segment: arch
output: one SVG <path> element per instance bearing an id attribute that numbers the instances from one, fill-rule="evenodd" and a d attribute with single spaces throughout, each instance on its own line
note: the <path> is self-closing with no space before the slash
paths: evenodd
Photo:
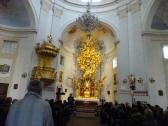
<path id="1" fill-rule="evenodd" d="M 119 41 L 119 31 L 117 27 L 111 23 L 106 20 L 102 18 L 100 18 L 100 22 L 106 26 L 114 33 L 116 40 L 117 41 Z M 59 33 L 59 36 L 62 37 L 63 33 L 64 35 L 65 30 L 69 28 L 70 26 L 74 25 L 76 20 L 74 19 L 69 21 L 65 23 L 64 23 L 60 29 L 61 29 Z"/>
<path id="2" fill-rule="evenodd" d="M 27 8 L 29 11 L 30 17 L 32 17 L 33 18 L 32 23 L 32 27 L 36 29 L 37 29 L 38 21 L 38 17 L 32 2 L 32 0 L 26 0 L 28 1 Z"/>
<path id="3" fill-rule="evenodd" d="M 100 21 L 100 22 L 102 26 L 101 28 L 106 28 L 104 29 L 108 31 L 106 32 L 100 36 L 98 36 L 100 41 L 105 41 L 102 43 L 105 48 L 104 49 L 104 53 L 106 54 L 110 52 L 115 48 L 118 41 L 119 41 L 118 39 L 118 35 L 117 33 L 112 26 L 106 23 L 101 20 Z M 74 41 L 75 43 L 77 36 L 78 38 L 78 34 L 76 34 L 78 32 L 79 28 L 74 27 L 75 25 L 75 21 L 71 22 L 70 24 L 66 25 L 66 28 L 64 25 L 64 29 L 61 30 L 60 35 L 60 40 L 62 40 L 64 47 L 64 49 L 68 50 L 68 52 L 74 53 Z M 72 34 L 70 32 L 72 31 L 72 33 L 76 33 L 74 34 Z M 99 32 L 101 32 L 100 30 Z M 71 34 L 67 34 L 69 33 Z M 106 40 L 105 38 L 106 36 Z"/>

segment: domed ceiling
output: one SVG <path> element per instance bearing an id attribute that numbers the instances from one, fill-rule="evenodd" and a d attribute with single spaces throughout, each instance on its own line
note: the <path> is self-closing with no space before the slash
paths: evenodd
<path id="1" fill-rule="evenodd" d="M 151 27 L 153 29 L 163 30 L 167 30 L 168 28 L 168 0 L 161 0 L 157 10 L 156 11 L 155 15 L 154 15 Z"/>
<path id="2" fill-rule="evenodd" d="M 2 0 L 2 1 L 0 0 L 0 24 L 14 27 L 27 27 L 31 25 L 31 23 L 29 17 L 29 13 L 26 7 L 26 4 L 27 0 L 10 0 L 6 1 Z"/>

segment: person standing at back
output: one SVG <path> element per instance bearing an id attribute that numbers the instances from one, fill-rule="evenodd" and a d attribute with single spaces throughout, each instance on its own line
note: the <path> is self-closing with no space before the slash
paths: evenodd
<path id="1" fill-rule="evenodd" d="M 54 126 L 52 114 L 52 112 L 49 104 L 41 99 L 42 87 L 42 82 L 37 80 L 31 80 L 29 84 L 27 90 L 28 88 L 28 92 L 23 99 L 13 104 L 10 109 L 6 122 L 6 126 Z"/>

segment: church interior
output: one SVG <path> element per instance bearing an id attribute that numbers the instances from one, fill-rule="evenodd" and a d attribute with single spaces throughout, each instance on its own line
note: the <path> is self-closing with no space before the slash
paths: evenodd
<path id="1" fill-rule="evenodd" d="M 11 100 L 10 107 L 14 102 L 24 98 L 29 82 L 33 80 L 40 80 L 43 84 L 42 92 L 41 96 L 44 101 L 48 101 L 51 105 L 58 101 L 67 102 L 70 96 L 74 98 L 74 111 L 70 110 L 69 114 L 61 115 L 60 118 L 64 118 L 68 120 L 66 124 L 59 120 L 54 124 L 57 126 L 111 126 L 138 126 L 148 126 L 137 122 L 131 123 L 120 123 L 124 120 L 117 122 L 114 118 L 114 111 L 110 108 L 115 108 L 119 111 L 124 108 L 123 112 L 130 105 L 130 113 L 134 113 L 135 106 L 144 106 L 144 111 L 141 115 L 145 113 L 146 108 L 150 108 L 154 115 L 153 119 L 157 120 L 158 126 L 168 126 L 168 96 L 168 4 L 168 0 L 0 0 L 0 118 L 3 116 L 3 107 L 5 99 Z M 162 120 L 155 115 L 157 110 L 165 116 Z M 122 118 L 128 118 L 123 114 L 118 120 Z M 115 121 L 111 121 L 112 116 Z M 0 119 L 1 124 L 4 119 Z"/>

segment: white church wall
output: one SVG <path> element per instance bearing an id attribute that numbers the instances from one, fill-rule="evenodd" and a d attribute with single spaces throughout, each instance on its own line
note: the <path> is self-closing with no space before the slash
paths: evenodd
<path id="1" fill-rule="evenodd" d="M 128 86 L 127 84 L 123 84 L 123 79 L 127 78 L 128 74 L 130 73 L 129 66 L 129 45 L 128 30 L 128 20 L 127 15 L 122 15 L 125 17 L 119 17 L 120 20 L 119 21 L 120 37 L 120 42 L 117 47 L 118 47 L 117 53 L 118 61 L 118 71 L 119 81 L 120 87 L 119 87 L 121 91 L 124 90 L 128 90 Z"/>
<path id="2" fill-rule="evenodd" d="M 63 46 L 60 51 L 60 55 L 59 56 L 63 55 L 62 56 L 64 57 L 64 61 L 62 65 L 61 66 L 60 62 L 58 63 L 59 67 L 58 66 L 58 71 L 63 71 L 63 81 L 61 82 L 60 83 L 58 79 L 56 86 L 60 85 L 58 84 L 61 83 L 62 85 L 62 91 L 66 94 L 62 96 L 62 100 L 67 100 L 67 99 L 71 93 L 74 94 L 73 89 L 73 87 L 70 79 L 68 78 L 71 78 L 75 76 L 75 69 L 74 58 L 73 53 L 69 52 L 66 50 L 65 49 Z M 66 88 L 66 93 L 65 91 Z"/>
<path id="3" fill-rule="evenodd" d="M 142 78 L 143 78 L 143 83 L 139 84 L 136 81 L 136 91 L 147 91 L 147 82 L 146 84 L 147 79 L 145 63 L 144 50 L 144 43 L 141 35 L 142 33 L 141 11 L 141 4 L 138 2 L 129 6 L 129 8 L 124 8 L 118 11 L 119 20 L 120 28 L 120 42 L 118 45 L 118 66 L 120 89 L 118 98 L 119 102 L 122 101 L 131 101 L 131 97 L 129 97 L 129 100 L 124 98 L 125 94 L 126 91 L 128 95 L 130 94 L 130 90 L 128 80 L 128 76 L 131 74 L 135 75 L 137 79 Z M 147 102 L 148 96 L 143 96 L 147 98 L 143 99 L 143 97 L 135 97 L 135 101 L 139 101 L 138 100 Z M 127 83 L 125 84 L 123 84 L 123 80 L 126 79 L 127 79 Z M 123 96 L 122 94 L 123 91 Z"/>
<path id="4" fill-rule="evenodd" d="M 40 11 L 41 5 L 41 1 L 39 0 L 29 0 L 30 6 L 31 4 L 32 10 L 33 10 L 35 15 L 38 20 L 39 18 Z"/>
<path id="5" fill-rule="evenodd" d="M 31 36 L 30 37 L 22 39 L 20 39 L 19 44 L 18 57 L 17 55 L 15 67 L 14 69 L 13 76 L 11 83 L 12 85 L 10 89 L 9 88 L 9 92 L 8 96 L 10 96 L 16 99 L 20 99 L 23 98 L 24 95 L 27 91 L 27 85 L 31 75 L 31 64 L 32 52 L 33 48 L 32 44 L 34 40 L 34 38 L 35 37 Z M 13 89 L 13 84 L 18 84 L 18 89 Z M 21 76 L 25 73 L 28 75 L 25 78 Z"/>
<path id="6" fill-rule="evenodd" d="M 46 40 L 47 40 L 47 36 L 50 34 L 49 30 L 50 32 L 50 27 L 51 23 L 50 22 L 50 18 L 51 16 L 49 12 L 50 12 L 50 10 L 46 10 L 42 9 L 40 15 L 39 22 L 38 26 L 39 25 L 38 29 L 37 40 L 36 39 L 37 43 L 41 43 Z"/>
<path id="7" fill-rule="evenodd" d="M 0 39 L 0 65 L 4 65 L 5 64 L 9 66 L 10 67 L 8 72 L 0 72 L 0 83 L 9 84 L 10 87 L 10 83 L 14 67 L 15 63 L 15 58 L 17 54 L 17 50 L 13 53 L 12 54 L 8 54 L 8 49 L 4 49 L 4 43 L 6 40 L 9 41 L 13 41 L 17 42 L 19 40 L 12 38 L 14 37 L 8 37 L 2 33 L 2 32 L 1 30 Z M 6 51 L 3 51 L 4 50 Z"/>
<path id="8" fill-rule="evenodd" d="M 145 36 L 146 47 L 147 63 L 148 74 L 148 78 L 152 78 L 151 77 L 155 79 L 155 82 L 153 83 L 148 82 L 149 99 L 151 104 L 154 105 L 158 105 L 165 109 L 167 106 L 167 95 L 166 86 L 165 71 L 163 59 L 163 52 L 162 47 L 163 43 L 166 43 L 165 37 L 153 36 L 154 35 L 150 36 Z M 163 96 L 159 96 L 158 91 L 161 90 L 163 91 Z"/>
<path id="9" fill-rule="evenodd" d="M 58 40 L 61 39 L 62 35 L 64 32 L 64 31 L 70 24 L 75 22 L 77 18 L 77 17 L 81 15 L 81 13 L 70 11 L 63 9 L 59 11 L 63 11 L 62 12 L 60 15 L 56 15 L 54 18 L 53 27 L 52 34 L 55 35 L 55 40 L 57 41 L 56 45 L 58 45 Z"/>
<path id="10" fill-rule="evenodd" d="M 141 1 L 145 3 L 142 4 L 142 16 L 143 32 L 142 32 L 144 44 L 144 48 L 145 66 L 145 70 L 147 75 L 147 80 L 146 80 L 149 97 L 149 102 L 154 105 L 159 105 L 165 109 L 168 103 L 166 97 L 168 96 L 167 94 L 165 74 L 165 69 L 163 60 L 163 56 L 162 45 L 166 43 L 167 43 L 167 31 L 162 31 L 151 29 L 151 25 L 153 18 L 154 14 L 155 14 L 157 9 L 160 2 L 159 0 L 149 0 L 147 3 L 145 0 Z M 163 96 L 159 96 L 158 93 L 159 89 L 163 91 Z M 155 79 L 153 80 L 157 80 L 153 83 L 152 84 L 149 80 L 151 77 Z"/>
<path id="11" fill-rule="evenodd" d="M 137 82 L 136 89 L 136 90 L 141 91 L 146 91 L 146 84 L 144 83 L 146 80 L 145 66 L 144 55 L 144 43 L 142 39 L 141 33 L 142 33 L 141 13 L 140 7 L 139 5 L 137 8 L 132 8 L 132 9 L 128 16 L 129 17 L 128 21 L 129 37 L 129 47 L 130 65 L 130 73 L 135 75 L 137 79 L 142 78 L 144 80 L 142 84 L 138 84 Z"/>
<path id="12" fill-rule="evenodd" d="M 168 104 L 168 60 L 166 59 L 164 59 L 164 63 L 165 73 L 166 84 L 166 88 L 167 102 L 167 106 Z"/>
<path id="13" fill-rule="evenodd" d="M 3 38 L 3 40 L 7 40 L 14 41 L 18 44 L 17 52 L 14 54 L 4 54 L 4 56 L 1 55 L 0 57 L 2 58 L 3 57 L 7 59 L 2 59 L 0 60 L 8 63 L 6 60 L 10 60 L 12 61 L 11 72 L 9 77 L 2 77 L 1 79 L 1 83 L 7 83 L 9 84 L 7 97 L 8 96 L 17 99 L 19 99 L 23 97 L 26 92 L 26 89 L 29 78 L 30 80 L 31 66 L 32 54 L 34 38 L 34 31 L 30 32 L 22 31 L 21 32 L 17 29 L 14 29 L 17 31 L 13 32 L 8 31 L 4 30 L 1 30 L 0 38 Z M 14 84 L 18 84 L 18 89 L 14 89 Z M 23 74 L 25 74 L 25 77 L 23 77 Z"/>
<path id="14" fill-rule="evenodd" d="M 113 67 L 113 61 L 114 53 L 116 52 L 112 52 L 110 55 L 106 55 L 104 59 L 105 59 L 104 64 L 104 69 L 102 74 L 102 78 L 105 76 L 106 77 L 105 84 L 101 93 L 102 96 L 100 97 L 104 98 L 107 102 L 114 102 L 114 87 L 113 72 L 114 74 Z M 107 93 L 110 92 L 110 94 Z"/>

